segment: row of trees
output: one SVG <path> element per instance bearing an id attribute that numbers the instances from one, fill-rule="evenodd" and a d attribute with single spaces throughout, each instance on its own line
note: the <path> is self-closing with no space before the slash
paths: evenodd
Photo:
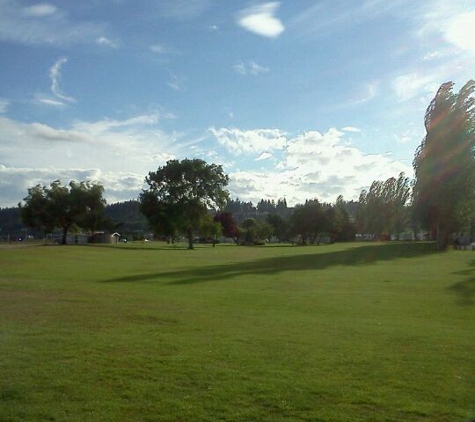
<path id="1" fill-rule="evenodd" d="M 238 244 L 263 244 L 272 237 L 280 242 L 287 242 L 298 243 L 303 245 L 320 243 L 324 237 L 325 242 L 333 242 L 337 240 L 350 240 L 354 238 L 356 231 L 355 224 L 350 220 L 343 197 L 339 196 L 335 204 L 321 203 L 317 199 L 305 201 L 305 204 L 298 205 L 294 208 L 287 208 L 290 213 L 288 218 L 284 217 L 276 212 L 270 212 L 260 218 L 249 217 L 237 224 L 233 214 L 229 212 L 219 213 L 214 217 L 215 221 L 220 223 L 222 228 L 222 234 L 233 239 Z"/>
<path id="2" fill-rule="evenodd" d="M 399 238 L 400 233 L 406 229 L 412 220 L 410 213 L 411 208 L 408 205 L 411 193 L 410 179 L 402 172 L 397 179 L 393 177 L 383 181 L 374 181 L 369 189 L 362 191 L 359 198 L 356 216 L 357 225 L 359 233 L 371 234 L 380 239 L 384 235 L 394 234 Z"/>
<path id="3" fill-rule="evenodd" d="M 398 234 L 410 225 L 415 231 L 419 227 L 436 234 L 439 249 L 446 249 L 450 234 L 468 226 L 475 214 L 475 161 L 474 157 L 475 139 L 475 81 L 469 81 L 457 94 L 453 92 L 453 82 L 443 84 L 428 107 L 425 118 L 426 135 L 414 156 L 415 178 L 412 182 L 403 174 L 385 181 L 374 181 L 369 189 L 361 192 L 356 215 L 357 228 L 360 233 L 370 233 L 379 237 L 384 234 Z M 139 207 L 154 232 L 171 237 L 185 233 L 191 250 L 197 233 L 214 238 L 222 233 L 242 243 L 259 243 L 272 236 L 282 240 L 297 240 L 302 244 L 317 243 L 323 234 L 331 240 L 351 238 L 356 229 L 347 212 L 348 204 L 340 196 L 334 204 L 324 204 L 315 199 L 290 209 L 284 199 L 276 201 L 261 200 L 255 207 L 250 203 L 230 199 L 226 189 L 229 179 L 220 165 L 209 164 L 199 159 L 171 160 L 146 177 L 148 188 L 139 195 Z M 74 227 L 93 229 L 105 224 L 103 190 L 102 185 L 88 182 L 72 182 L 66 187 L 56 180 L 48 187 L 38 185 L 30 189 L 24 203 L 19 205 L 22 218 L 26 225 L 52 230 L 55 226 L 63 230 L 63 244 L 69 230 Z M 254 212 L 266 219 L 249 217 Z"/>

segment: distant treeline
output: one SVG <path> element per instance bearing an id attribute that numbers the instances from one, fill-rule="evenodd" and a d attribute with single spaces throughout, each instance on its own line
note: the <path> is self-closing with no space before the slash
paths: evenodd
<path id="1" fill-rule="evenodd" d="M 128 200 L 128 201 L 109 204 L 106 206 L 105 213 L 111 222 L 110 226 L 103 228 L 109 231 L 117 231 L 123 236 L 130 239 L 141 239 L 146 236 L 151 232 L 146 218 L 140 211 L 140 203 L 136 200 Z M 275 214 L 287 220 L 293 213 L 295 207 L 288 207 L 287 203 L 285 199 L 273 200 L 266 200 L 262 199 L 255 205 L 251 202 L 244 202 L 237 198 L 229 201 L 228 202 L 224 212 L 232 213 L 237 224 L 240 224 L 248 218 L 253 218 L 257 220 L 264 220 L 270 215 Z M 8 240 L 8 235 L 12 239 L 29 236 L 36 238 L 43 238 L 43 233 L 39 230 L 28 228 L 21 222 L 19 210 L 16 206 L 8 208 L 0 208 L 0 241 L 4 241 Z M 349 217 L 353 220 L 355 219 L 358 205 L 358 201 L 346 201 L 344 204 Z"/>

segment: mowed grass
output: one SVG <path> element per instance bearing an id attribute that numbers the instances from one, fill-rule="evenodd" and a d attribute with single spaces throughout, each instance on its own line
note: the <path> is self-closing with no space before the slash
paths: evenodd
<path id="1" fill-rule="evenodd" d="M 125 245 L 0 247 L 0 421 L 473 421 L 475 417 L 475 252 L 450 251 L 436 254 L 431 243 L 360 243 L 313 247 L 269 246 L 264 247 L 202 246 L 193 251 L 152 243 Z"/>

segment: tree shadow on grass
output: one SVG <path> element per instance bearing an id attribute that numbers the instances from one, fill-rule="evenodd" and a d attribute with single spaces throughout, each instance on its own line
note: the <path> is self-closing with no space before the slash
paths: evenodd
<path id="1" fill-rule="evenodd" d="M 149 245 L 145 242 L 143 245 L 131 244 L 133 245 L 121 244 L 91 244 L 75 245 L 86 247 L 93 248 L 114 249 L 118 251 L 124 250 L 125 251 L 156 251 L 160 250 L 173 251 L 182 251 L 187 250 L 187 244 L 170 245 L 164 244 L 159 244 L 153 243 Z"/>
<path id="2" fill-rule="evenodd" d="M 287 271 L 320 270 L 334 266 L 354 266 L 367 265 L 382 261 L 388 261 L 403 258 L 410 258 L 430 254 L 435 252 L 434 244 L 428 243 L 389 243 L 384 245 L 378 244 L 352 246 L 340 251 L 326 252 L 319 247 L 317 253 L 308 253 L 308 249 L 303 250 L 302 254 L 259 259 L 248 261 L 201 267 L 175 271 L 140 274 L 110 279 L 106 282 L 142 282 L 147 281 L 170 280 L 168 284 L 181 285 L 212 281 L 222 281 L 231 279 L 235 277 L 249 275 L 272 275 Z"/>
<path id="3" fill-rule="evenodd" d="M 460 275 L 467 276 L 467 278 L 452 285 L 449 289 L 457 294 L 458 298 L 458 302 L 462 305 L 475 305 L 475 260 L 473 260 L 470 266 L 471 268 L 460 271 L 454 274 Z"/>

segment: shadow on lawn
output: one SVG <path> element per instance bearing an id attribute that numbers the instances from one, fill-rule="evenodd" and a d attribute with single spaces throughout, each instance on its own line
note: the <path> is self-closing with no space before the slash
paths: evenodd
<path id="1" fill-rule="evenodd" d="M 475 305 L 475 259 L 470 266 L 471 268 L 454 273 L 460 275 L 467 276 L 467 278 L 454 284 L 449 289 L 454 292 L 458 295 L 459 300 L 458 300 L 461 305 Z"/>
<path id="2" fill-rule="evenodd" d="M 430 243 L 391 243 L 383 245 L 368 245 L 353 247 L 339 251 L 326 252 L 319 247 L 316 253 L 305 253 L 296 255 L 257 259 L 252 261 L 237 262 L 226 264 L 194 268 L 186 270 L 140 274 L 110 279 L 106 282 L 132 282 L 151 281 L 159 279 L 172 279 L 169 284 L 182 285 L 210 281 L 225 280 L 244 275 L 271 275 L 286 271 L 320 270 L 334 266 L 351 266 L 366 265 L 382 261 L 387 261 L 400 258 L 409 258 L 435 253 L 434 245 Z"/>

